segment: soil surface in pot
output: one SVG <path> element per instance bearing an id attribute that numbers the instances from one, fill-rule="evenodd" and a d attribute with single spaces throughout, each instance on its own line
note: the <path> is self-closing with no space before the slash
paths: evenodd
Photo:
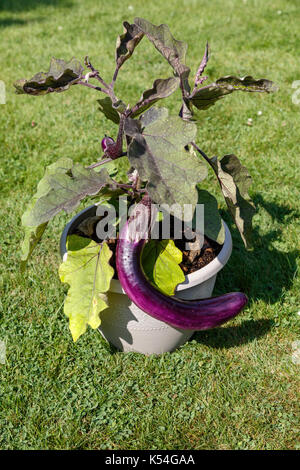
<path id="1" fill-rule="evenodd" d="M 187 240 L 185 238 L 179 239 L 174 239 L 175 245 L 183 252 L 183 259 L 180 266 L 185 275 L 190 274 L 204 267 L 214 259 L 218 255 L 222 248 L 222 245 L 204 236 L 204 242 L 201 249 L 192 251 L 193 250 L 186 250 L 186 244 Z M 73 234 L 87 238 L 89 238 L 97 242 L 101 242 L 96 234 L 96 225 L 100 218 L 96 216 L 88 218 L 83 222 L 74 230 Z M 116 264 L 115 258 L 116 254 L 117 239 L 108 239 L 109 247 L 113 253 L 110 263 L 114 269 L 115 273 L 114 279 L 117 279 Z"/>

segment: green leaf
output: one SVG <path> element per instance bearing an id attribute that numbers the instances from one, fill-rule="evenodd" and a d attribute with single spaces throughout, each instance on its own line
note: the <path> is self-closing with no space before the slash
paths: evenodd
<path id="1" fill-rule="evenodd" d="M 188 121 L 196 121 L 196 120 L 193 116 L 192 104 L 191 103 L 187 98 L 183 99 L 182 106 L 180 110 L 179 115 L 183 120 Z"/>
<path id="2" fill-rule="evenodd" d="M 185 61 L 187 49 L 187 44 L 181 41 L 174 39 L 167 25 L 163 24 L 157 26 L 142 18 L 135 18 L 134 22 L 153 44 L 158 51 L 159 51 L 168 62 L 174 70 L 177 76 L 181 78 L 184 88 L 189 93 L 191 88 L 189 87 L 188 78 L 190 71 L 189 67 L 185 66 Z"/>
<path id="3" fill-rule="evenodd" d="M 248 193 L 249 188 L 252 180 L 247 169 L 243 166 L 235 155 L 225 155 L 219 162 L 216 156 L 209 160 L 218 178 L 221 188 L 224 197 L 231 215 L 232 216 L 239 231 L 246 247 L 247 248 L 251 246 L 252 220 L 255 211 L 255 207 Z"/>
<path id="4" fill-rule="evenodd" d="M 133 107 L 138 109 L 132 115 L 132 117 L 136 117 L 144 112 L 153 105 L 159 100 L 165 98 L 169 96 L 176 91 L 180 83 L 180 79 L 177 77 L 172 77 L 167 79 L 159 79 L 155 80 L 151 89 L 145 91 L 142 96 L 138 103 Z"/>
<path id="5" fill-rule="evenodd" d="M 128 174 L 127 174 L 130 168 L 130 165 L 127 156 L 125 156 L 105 163 L 105 164 L 95 168 L 94 171 L 97 172 L 101 171 L 104 167 L 108 172 L 109 176 L 113 178 L 116 182 L 121 183 L 127 183 L 128 181 Z M 114 195 L 118 196 L 117 191 L 118 190 L 114 190 Z M 122 194 L 123 192 L 124 191 L 119 192 Z"/>
<path id="6" fill-rule="evenodd" d="M 140 177 L 143 181 L 148 181 L 147 188 L 153 201 L 158 204 L 180 205 L 187 204 L 195 205 L 197 201 L 197 192 L 195 185 L 206 177 L 207 171 L 205 164 L 193 153 L 186 151 L 184 147 L 196 137 L 196 127 L 194 123 L 184 121 L 178 116 L 168 116 L 167 108 L 151 108 L 137 121 L 132 120 L 131 124 L 136 122 L 136 126 L 131 125 L 129 130 L 125 128 L 125 132 L 130 132 L 132 139 L 128 149 L 128 157 L 131 164 L 137 170 Z"/>
<path id="7" fill-rule="evenodd" d="M 129 24 L 126 20 L 123 24 L 124 28 L 124 33 L 117 38 L 116 49 L 116 64 L 119 69 L 125 61 L 130 58 L 134 51 L 134 50 L 141 40 L 144 35 L 140 30 L 135 24 Z"/>
<path id="8" fill-rule="evenodd" d="M 268 93 L 275 92 L 277 88 L 274 83 L 266 79 L 255 79 L 251 76 L 247 76 L 243 78 L 239 78 L 234 76 L 226 76 L 217 80 L 216 82 L 198 89 L 188 97 L 189 99 L 196 108 L 201 109 L 206 109 L 215 104 L 216 101 L 235 91 L 256 92 L 266 92 Z"/>
<path id="9" fill-rule="evenodd" d="M 50 175 L 57 173 L 65 174 L 69 172 L 73 165 L 73 161 L 71 159 L 63 157 L 46 168 L 44 176 L 41 180 L 38 185 L 36 194 L 33 197 L 28 205 L 26 210 L 22 217 L 22 224 L 25 230 L 25 236 L 21 246 L 21 269 L 23 270 L 35 247 L 41 238 L 47 226 L 48 221 L 41 224 L 28 225 L 29 216 L 35 205 L 38 199 L 46 195 L 51 189 L 48 179 Z"/>
<path id="10" fill-rule="evenodd" d="M 179 265 L 182 261 L 182 253 L 175 245 L 173 240 L 150 240 L 144 247 L 142 255 L 142 266 L 145 273 L 150 282 L 166 295 L 174 295 L 176 286 L 185 281 L 185 276 Z"/>
<path id="11" fill-rule="evenodd" d="M 150 110 L 144 113 L 137 122 L 140 124 L 141 128 L 145 128 L 150 125 L 155 123 L 158 121 L 167 120 L 169 115 L 169 112 L 167 108 L 159 107 L 155 107 Z M 190 131 L 191 132 L 192 132 L 192 128 L 191 127 L 187 127 Z"/>
<path id="12" fill-rule="evenodd" d="M 218 204 L 216 198 L 207 191 L 202 189 L 197 185 L 198 195 L 198 204 L 204 204 L 204 232 L 206 236 L 220 244 L 223 244 L 225 239 L 225 231 L 220 214 L 218 210 Z M 194 219 L 194 225 L 194 226 L 196 222 Z"/>
<path id="13" fill-rule="evenodd" d="M 117 124 L 119 124 L 120 120 L 120 117 L 116 109 L 113 107 L 111 97 L 107 97 L 103 99 L 98 99 L 97 101 L 99 104 L 99 110 L 104 114 L 106 118 Z"/>
<path id="14" fill-rule="evenodd" d="M 113 109 L 114 109 L 119 113 L 124 113 L 126 111 L 126 107 L 127 108 L 125 103 L 121 100 L 118 100 L 113 103 L 112 104 Z"/>
<path id="15" fill-rule="evenodd" d="M 85 238 L 79 237 L 75 235 L 68 236 L 67 247 L 68 251 L 67 258 L 59 267 L 59 272 L 60 278 L 63 283 L 67 283 L 70 287 L 64 305 L 64 312 L 69 319 L 69 325 L 73 339 L 75 342 L 86 330 L 88 324 L 94 329 L 98 328 L 101 322 L 99 313 L 108 307 L 107 300 L 105 293 L 109 290 L 111 280 L 114 274 L 114 270 L 109 263 L 112 253 L 106 242 L 100 244 Z"/>
<path id="16" fill-rule="evenodd" d="M 48 192 L 37 199 L 33 207 L 24 219 L 24 225 L 30 226 L 34 226 L 42 224 L 48 221 L 61 211 L 64 210 L 68 213 L 72 211 L 79 205 L 80 201 L 86 197 L 95 195 L 106 186 L 116 186 L 109 176 L 107 170 L 103 169 L 99 172 L 85 168 L 79 164 L 74 164 L 71 175 L 68 174 L 56 173 L 47 177 L 47 184 L 49 188 Z"/>
<path id="17" fill-rule="evenodd" d="M 77 83 L 82 78 L 84 69 L 78 60 L 73 58 L 68 62 L 52 57 L 49 70 L 47 73 L 41 72 L 36 74 L 29 80 L 18 80 L 14 85 L 18 94 L 43 95 L 52 92 L 61 92 L 67 90 L 72 85 Z"/>
<path id="18" fill-rule="evenodd" d="M 273 82 L 267 79 L 255 79 L 251 76 L 247 76 L 240 78 L 233 76 L 226 76 L 217 80 L 216 83 L 220 86 L 225 86 L 232 87 L 236 90 L 239 90 L 249 92 L 266 92 L 268 93 L 275 92 L 279 89 Z"/>

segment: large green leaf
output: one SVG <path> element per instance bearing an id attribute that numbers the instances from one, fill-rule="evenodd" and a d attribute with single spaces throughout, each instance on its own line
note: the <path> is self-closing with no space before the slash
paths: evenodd
<path id="1" fill-rule="evenodd" d="M 33 209 L 38 199 L 46 195 L 51 189 L 49 182 L 49 176 L 55 174 L 65 174 L 69 172 L 73 166 L 73 162 L 71 159 L 63 157 L 56 162 L 50 165 L 46 168 L 44 176 L 40 181 L 37 187 L 37 191 L 31 200 L 22 218 L 22 224 L 25 231 L 25 235 L 21 247 L 21 268 L 24 269 L 28 260 L 37 244 L 41 238 L 47 226 L 47 221 L 40 224 L 27 225 L 29 215 Z"/>
<path id="2" fill-rule="evenodd" d="M 56 173 L 47 177 L 47 184 L 49 188 L 48 192 L 37 199 L 34 205 L 24 218 L 23 223 L 27 226 L 34 226 L 42 224 L 48 221 L 61 211 L 64 210 L 68 213 L 75 209 L 84 197 L 98 194 L 100 190 L 109 185 L 113 188 L 114 184 L 105 168 L 98 172 L 85 168 L 79 164 L 75 164 L 72 168 L 72 174 Z"/>
<path id="3" fill-rule="evenodd" d="M 189 99 L 194 106 L 199 109 L 206 109 L 215 104 L 216 101 L 235 91 L 256 92 L 266 92 L 268 93 L 275 92 L 277 88 L 274 83 L 266 79 L 255 79 L 251 76 L 247 76 L 243 78 L 239 78 L 234 76 L 226 76 L 219 79 L 214 83 L 208 85 L 198 89 L 189 96 Z"/>
<path id="4" fill-rule="evenodd" d="M 167 25 L 163 24 L 157 26 L 142 18 L 135 18 L 134 22 L 153 44 L 156 48 L 171 65 L 178 77 L 180 77 L 183 85 L 187 93 L 190 91 L 188 80 L 190 69 L 185 65 L 185 61 L 187 49 L 187 44 L 181 41 L 174 39 Z"/>
<path id="5" fill-rule="evenodd" d="M 67 90 L 72 85 L 77 83 L 82 78 L 84 69 L 77 59 L 73 58 L 68 62 L 52 57 L 49 70 L 47 73 L 41 72 L 36 74 L 29 80 L 22 79 L 17 81 L 14 85 L 18 94 L 43 95 L 52 92 L 61 92 Z"/>
<path id="6" fill-rule="evenodd" d="M 139 43 L 143 37 L 144 34 L 140 30 L 135 24 L 129 24 L 126 20 L 123 24 L 124 28 L 124 33 L 117 38 L 116 49 L 116 64 L 119 69 L 125 61 L 131 57 L 135 48 Z"/>
<path id="7" fill-rule="evenodd" d="M 150 107 L 155 104 L 159 100 L 165 98 L 169 96 L 179 88 L 180 81 L 178 77 L 172 77 L 167 79 L 159 79 L 155 80 L 151 89 L 145 91 L 139 101 L 134 107 L 138 109 L 132 115 L 132 117 L 136 117 L 144 112 Z"/>
<path id="8" fill-rule="evenodd" d="M 101 322 L 99 315 L 101 311 L 108 307 L 107 300 L 105 293 L 109 290 L 111 280 L 114 274 L 114 270 L 109 263 L 112 253 L 106 242 L 100 244 L 85 238 L 79 237 L 75 235 L 68 236 L 67 247 L 68 251 L 67 258 L 59 267 L 59 273 L 61 281 L 70 285 L 64 306 L 64 311 L 69 319 L 69 324 L 73 339 L 75 342 L 86 330 L 88 324 L 94 329 L 98 328 Z"/>
<path id="9" fill-rule="evenodd" d="M 218 210 L 218 203 L 215 197 L 207 191 L 200 188 L 200 186 L 197 186 L 198 194 L 198 204 L 204 204 L 204 232 L 206 236 L 220 244 L 223 244 L 225 239 L 225 232 L 224 228 L 220 214 Z M 193 223 L 196 223 L 195 219 Z"/>
<path id="10" fill-rule="evenodd" d="M 97 101 L 99 104 L 99 110 L 104 114 L 106 118 L 117 124 L 119 124 L 120 120 L 120 118 L 119 114 L 115 108 L 113 106 L 112 101 L 110 97 L 106 97 L 102 99 L 98 99 Z"/>
<path id="11" fill-rule="evenodd" d="M 246 167 L 244 167 L 236 156 L 231 154 L 232 155 L 226 155 L 219 161 L 216 156 L 209 160 L 218 178 L 225 201 L 239 231 L 246 247 L 251 246 L 252 219 L 255 212 L 255 208 L 248 193 L 248 190 L 251 184 L 251 178 Z"/>
<path id="12" fill-rule="evenodd" d="M 128 152 L 128 157 L 132 166 L 137 169 L 140 178 L 144 181 L 148 181 L 147 188 L 153 201 L 159 204 L 179 205 L 188 204 L 196 205 L 197 201 L 197 192 L 195 185 L 206 177 L 207 171 L 205 164 L 194 153 L 186 151 L 184 147 L 196 137 L 196 127 L 194 123 L 184 121 L 178 116 L 168 116 L 168 110 L 164 108 L 151 108 L 143 115 L 139 121 L 131 120 L 124 130 L 132 137 Z"/>
<path id="13" fill-rule="evenodd" d="M 182 253 L 175 245 L 173 240 L 150 240 L 144 247 L 142 255 L 142 266 L 145 273 L 150 282 L 165 294 L 168 295 L 174 295 L 176 286 L 185 281 L 185 276 L 179 265 L 182 261 Z"/>

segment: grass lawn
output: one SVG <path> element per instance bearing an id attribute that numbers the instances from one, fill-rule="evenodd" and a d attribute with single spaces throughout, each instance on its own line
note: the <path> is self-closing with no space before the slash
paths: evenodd
<path id="1" fill-rule="evenodd" d="M 6 364 L 0 364 L 0 449 L 299 449 L 299 365 L 292 363 L 292 343 L 299 338 L 299 279 L 297 275 L 299 239 L 299 164 L 300 106 L 292 103 L 293 81 L 299 80 L 300 18 L 300 0 L 190 0 L 150 1 L 143 5 L 137 0 L 108 2 L 101 0 L 0 0 L 1 79 L 6 84 L 7 104 L 0 106 L 1 201 L 0 339 L 7 344 Z M 241 289 L 249 295 L 249 304 L 243 314 L 223 327 L 200 333 L 178 350 L 158 357 L 111 352 L 98 333 L 91 329 L 74 344 L 62 309 L 66 288 L 60 284 L 57 272 L 59 262 L 58 245 L 61 231 L 70 216 L 62 215 L 51 223 L 25 274 L 19 271 L 19 248 L 22 237 L 20 217 L 46 166 L 63 155 L 88 165 L 100 157 L 100 140 L 104 133 L 115 135 L 115 129 L 97 110 L 98 92 L 77 86 L 62 94 L 51 94 L 43 98 L 15 95 L 12 85 L 15 79 L 31 76 L 38 71 L 47 70 L 51 56 L 68 59 L 74 56 L 81 60 L 87 53 L 108 80 L 114 71 L 114 45 L 123 20 L 132 21 L 135 16 L 141 16 L 156 24 L 168 23 L 175 37 L 189 43 L 188 62 L 194 72 L 202 56 L 206 39 L 210 41 L 212 53 L 207 72 L 211 81 L 229 73 L 269 78 L 279 85 L 280 91 L 273 95 L 234 93 L 200 115 L 197 142 L 209 156 L 235 153 L 249 169 L 254 181 L 250 192 L 258 209 L 254 222 L 255 249 L 246 253 L 236 229 L 231 225 L 235 248 L 230 261 L 218 277 L 215 294 Z M 121 70 L 116 94 L 132 104 L 157 76 L 170 77 L 170 68 L 145 39 Z M 178 113 L 176 97 L 164 103 Z M 225 204 L 219 196 L 220 206 L 225 210 Z M 246 124 L 249 118 L 253 119 L 252 127 Z M 225 221 L 230 221 L 224 210 Z"/>

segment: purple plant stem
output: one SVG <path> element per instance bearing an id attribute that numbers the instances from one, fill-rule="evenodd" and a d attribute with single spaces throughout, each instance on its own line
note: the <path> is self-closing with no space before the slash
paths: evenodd
<path id="1" fill-rule="evenodd" d="M 109 158 L 102 160 L 87 167 L 85 168 L 90 169 L 92 169 L 98 167 L 107 163 L 109 163 L 114 160 Z"/>
<path id="2" fill-rule="evenodd" d="M 100 87 L 98 87 L 89 83 L 81 81 L 78 81 L 77 84 L 85 86 L 98 91 L 102 92 L 106 94 L 110 94 L 109 93 L 107 90 Z"/>
<path id="3" fill-rule="evenodd" d="M 191 142 L 191 144 L 203 157 L 210 165 L 211 166 L 212 166 L 211 162 L 208 156 L 193 142 Z"/>

